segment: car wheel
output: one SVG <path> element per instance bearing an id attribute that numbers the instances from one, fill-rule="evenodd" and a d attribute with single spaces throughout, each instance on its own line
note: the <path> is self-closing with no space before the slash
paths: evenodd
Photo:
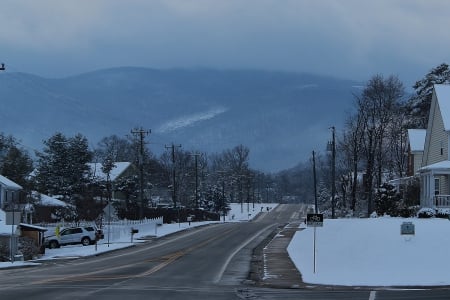
<path id="1" fill-rule="evenodd" d="M 53 240 L 49 242 L 49 248 L 52 249 L 58 248 L 60 247 L 58 242 L 55 240 Z"/>
<path id="2" fill-rule="evenodd" d="M 84 237 L 81 241 L 81 242 L 83 246 L 87 246 L 91 244 L 91 240 L 87 237 Z"/>

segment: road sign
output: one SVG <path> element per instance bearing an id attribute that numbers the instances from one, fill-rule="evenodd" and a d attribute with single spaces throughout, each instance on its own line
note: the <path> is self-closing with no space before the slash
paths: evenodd
<path id="1" fill-rule="evenodd" d="M 6 216 L 5 223 L 7 225 L 19 225 L 21 222 L 21 212 L 13 211 L 15 212 L 5 212 L 5 218 Z"/>
<path id="2" fill-rule="evenodd" d="M 307 214 L 307 222 L 306 222 L 308 227 L 323 227 L 323 214 Z"/>

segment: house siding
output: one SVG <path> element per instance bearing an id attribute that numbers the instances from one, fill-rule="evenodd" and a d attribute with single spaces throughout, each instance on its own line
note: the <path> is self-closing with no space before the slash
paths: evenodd
<path id="1" fill-rule="evenodd" d="M 423 166 L 429 165 L 443 161 L 448 160 L 448 134 L 444 129 L 444 125 L 440 110 L 438 101 L 435 99 L 433 99 L 431 110 L 433 114 L 431 120 L 432 120 L 429 124 L 430 130 L 427 132 L 426 143 L 430 146 L 426 148 Z M 437 94 L 433 93 L 433 98 L 435 98 Z M 441 155 L 441 148 L 443 148 L 443 151 Z"/>

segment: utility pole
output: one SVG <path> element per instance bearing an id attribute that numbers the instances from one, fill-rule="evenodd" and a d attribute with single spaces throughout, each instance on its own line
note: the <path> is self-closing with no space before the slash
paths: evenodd
<path id="1" fill-rule="evenodd" d="M 312 152 L 313 158 L 312 157 L 313 163 L 313 174 L 314 186 L 314 190 L 315 208 L 315 212 L 317 215 L 318 211 L 318 206 L 317 191 L 317 187 L 316 170 L 315 155 L 315 151 Z"/>
<path id="2" fill-rule="evenodd" d="M 181 145 L 174 145 L 173 142 L 171 146 L 165 146 L 166 149 L 171 149 L 172 159 L 172 170 L 173 184 L 172 188 L 173 192 L 173 198 L 174 208 L 178 207 L 177 206 L 176 191 L 176 177 L 175 158 L 175 148 L 181 148 Z"/>
<path id="3" fill-rule="evenodd" d="M 150 133 L 151 133 L 151 130 L 145 130 L 141 128 L 139 129 L 135 129 L 131 130 L 131 133 L 136 136 L 136 135 L 139 136 L 140 140 L 140 147 L 138 163 L 139 165 L 139 179 L 140 191 L 139 195 L 140 209 L 140 219 L 143 219 L 144 211 L 144 207 L 143 186 L 143 166 L 144 144 L 144 137 Z"/>
<path id="4" fill-rule="evenodd" d="M 335 186 L 335 179 L 336 151 L 335 131 L 335 126 L 331 127 L 332 133 L 332 144 L 331 142 L 332 150 L 332 166 L 331 174 L 332 180 L 331 184 L 332 200 L 332 219 L 335 219 L 335 205 L 336 207 L 335 198 L 335 191 L 336 193 Z"/>
<path id="5" fill-rule="evenodd" d="M 200 156 L 200 154 L 198 153 L 193 153 L 195 154 L 190 154 L 195 157 L 195 208 L 199 208 L 198 195 L 198 156 Z"/>

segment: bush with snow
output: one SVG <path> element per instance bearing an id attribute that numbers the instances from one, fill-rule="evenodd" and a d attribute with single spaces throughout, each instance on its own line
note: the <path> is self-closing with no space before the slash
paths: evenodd
<path id="1" fill-rule="evenodd" d="M 417 213 L 417 217 L 420 218 L 433 218 L 435 215 L 435 210 L 432 208 L 421 208 Z"/>
<path id="2" fill-rule="evenodd" d="M 370 218 L 377 218 L 378 216 L 377 212 L 375 211 L 370 214 Z"/>
<path id="3" fill-rule="evenodd" d="M 449 219 L 450 213 L 450 208 L 438 208 L 436 211 L 435 217 L 440 218 L 442 218 Z"/>

